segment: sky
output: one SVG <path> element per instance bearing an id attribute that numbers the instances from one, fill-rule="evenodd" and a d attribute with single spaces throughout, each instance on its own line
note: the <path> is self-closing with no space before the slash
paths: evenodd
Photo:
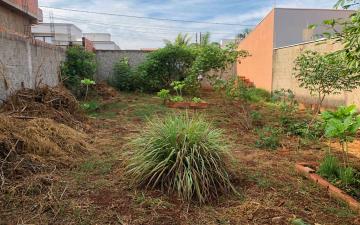
<path id="1" fill-rule="evenodd" d="M 196 32 L 210 32 L 212 41 L 218 42 L 223 39 L 232 39 L 237 33 L 241 33 L 246 28 L 251 28 L 258 24 L 262 19 L 272 8 L 276 3 L 276 7 L 295 8 L 332 8 L 337 0 L 220 0 L 39 0 L 39 5 L 42 6 L 97 12 L 145 17 L 159 18 L 177 20 L 198 21 L 207 23 L 193 23 L 146 19 L 84 13 L 56 9 L 42 8 L 45 22 L 50 22 L 50 14 L 53 14 L 54 22 L 65 23 L 72 23 L 79 27 L 85 33 L 111 33 L 113 41 L 117 43 L 121 49 L 157 48 L 164 46 L 164 40 L 174 40 L 178 33 L 188 33 L 195 42 Z M 224 23 L 233 25 L 206 24 L 208 23 Z"/>

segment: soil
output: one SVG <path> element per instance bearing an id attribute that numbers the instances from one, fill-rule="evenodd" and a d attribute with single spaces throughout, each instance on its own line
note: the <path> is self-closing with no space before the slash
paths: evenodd
<path id="1" fill-rule="evenodd" d="M 148 118 L 185 110 L 171 109 L 161 105 L 163 101 L 150 95 L 121 93 L 114 96 L 106 95 L 106 106 L 89 119 L 92 132 L 88 134 L 89 138 L 87 152 L 78 157 L 74 165 L 60 168 L 50 172 L 36 174 L 13 183 L 14 188 L 3 192 L 1 199 L 0 224 L 77 224 L 180 225 L 197 225 L 290 224 L 292 219 L 299 218 L 309 224 L 350 225 L 360 224 L 360 216 L 347 208 L 345 204 L 329 197 L 324 191 L 296 173 L 294 167 L 295 162 L 320 161 L 328 148 L 327 142 L 303 143 L 300 147 L 298 137 L 282 136 L 281 146 L 277 151 L 257 149 L 254 144 L 257 139 L 256 126 L 248 127 L 245 123 L 241 104 L 228 104 L 219 97 L 209 92 L 200 97 L 209 103 L 209 108 L 201 110 L 189 110 L 190 113 L 201 113 L 217 127 L 223 129 L 229 142 L 234 159 L 231 175 L 235 187 L 242 196 L 223 196 L 217 201 L 204 205 L 183 202 L 175 196 L 169 196 L 158 191 L 137 189 L 132 187 L 130 178 L 124 175 L 128 159 L 133 150 L 126 143 L 138 135 Z M 260 112 L 262 117 L 260 126 L 278 124 L 278 108 L 262 104 L 251 105 L 252 109 Z M 360 146 L 355 144 L 351 146 L 351 163 L 359 165 Z M 338 149 L 334 147 L 334 152 L 340 154 Z"/>

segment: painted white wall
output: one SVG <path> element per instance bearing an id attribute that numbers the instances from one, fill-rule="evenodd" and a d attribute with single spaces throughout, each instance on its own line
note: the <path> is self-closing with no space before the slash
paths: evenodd
<path id="1" fill-rule="evenodd" d="M 72 24 L 68 24 L 56 23 L 54 25 L 55 35 L 55 39 L 56 41 L 81 41 L 82 37 L 82 32 L 79 28 Z M 37 37 L 46 36 L 52 36 L 51 27 L 50 23 L 40 23 L 42 24 L 34 25 L 32 28 L 32 33 L 35 38 Z M 70 40 L 69 39 L 71 36 Z"/>

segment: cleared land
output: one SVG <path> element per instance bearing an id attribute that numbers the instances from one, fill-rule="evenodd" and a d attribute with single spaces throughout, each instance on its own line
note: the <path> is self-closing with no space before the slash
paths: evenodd
<path id="1" fill-rule="evenodd" d="M 241 105 L 227 103 L 213 93 L 204 93 L 202 98 L 210 103 L 209 109 L 188 112 L 202 114 L 216 126 L 223 129 L 230 143 L 233 156 L 232 180 L 241 196 L 223 196 L 219 201 L 204 205 L 184 203 L 175 196 L 167 196 L 157 191 L 141 190 L 131 187 L 128 178 L 124 175 L 125 167 L 132 150 L 127 144 L 130 140 L 138 135 L 148 118 L 155 116 L 161 117 L 168 113 L 175 113 L 182 110 L 169 109 L 161 105 L 161 100 L 150 95 L 117 93 L 107 90 L 109 94 L 101 97 L 101 108 L 96 112 L 90 114 L 86 125 L 78 126 L 79 134 L 73 133 L 71 141 L 77 146 L 75 141 L 87 141 L 87 150 L 67 155 L 50 164 L 41 160 L 48 168 L 19 179 L 9 179 L 5 185 L 7 189 L 2 191 L 0 199 L 0 224 L 152 224 L 211 225 L 242 224 L 289 224 L 291 219 L 300 218 L 311 224 L 360 224 L 359 216 L 350 210 L 342 203 L 330 198 L 325 192 L 295 173 L 294 162 L 321 160 L 327 148 L 326 143 L 306 143 L 299 147 L 298 138 L 287 136 L 282 137 L 281 146 L 277 151 L 257 149 L 254 144 L 258 137 L 254 128 L 248 130 L 244 124 Z M 274 106 L 262 104 L 253 104 L 252 108 L 260 112 L 263 125 L 278 125 L 278 109 Z M 359 162 L 360 152 L 358 139 L 353 145 L 351 159 L 360 168 Z"/>

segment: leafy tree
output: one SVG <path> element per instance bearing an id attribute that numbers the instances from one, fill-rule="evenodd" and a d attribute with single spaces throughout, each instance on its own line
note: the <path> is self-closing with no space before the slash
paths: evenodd
<path id="1" fill-rule="evenodd" d="M 350 16 L 350 18 L 344 19 L 332 19 L 323 21 L 323 25 L 328 28 L 331 32 L 325 32 L 324 35 L 329 38 L 334 38 L 337 42 L 341 42 L 344 46 L 343 50 L 338 52 L 345 55 L 345 61 L 350 73 L 360 76 L 360 40 L 360 11 L 358 10 Z M 347 9 L 351 7 L 355 7 L 360 5 L 360 0 L 339 0 L 335 6 L 337 8 L 342 8 Z M 311 25 L 310 28 L 314 28 L 318 25 Z M 336 29 L 339 27 L 343 28 L 340 30 Z"/>
<path id="2" fill-rule="evenodd" d="M 96 63 L 96 57 L 94 53 L 86 51 L 82 46 L 74 46 L 67 49 L 66 54 L 66 59 L 61 68 L 61 74 L 64 85 L 74 94 L 79 97 L 86 93 L 84 93 L 80 86 L 81 84 L 81 80 L 86 79 L 93 79 L 94 75 L 96 71 L 97 64 Z"/>
<path id="3" fill-rule="evenodd" d="M 313 51 L 306 51 L 295 60 L 295 65 L 294 69 L 296 78 L 299 82 L 300 86 L 310 91 L 310 94 L 318 97 L 317 104 L 318 107 L 316 113 L 318 113 L 326 97 L 335 94 L 340 94 L 344 91 L 350 91 L 356 88 L 360 85 L 360 77 L 349 72 L 345 64 L 344 55 L 338 52 L 322 55 Z"/>
<path id="4" fill-rule="evenodd" d="M 197 90 L 200 85 L 198 81 L 199 75 L 209 80 L 213 85 L 220 77 L 221 73 L 225 70 L 233 63 L 234 63 L 241 58 L 244 58 L 248 56 L 248 52 L 244 51 L 238 51 L 235 44 L 230 44 L 224 49 L 217 45 L 213 44 L 207 44 L 194 47 L 196 58 L 192 65 L 189 75 L 186 79 L 187 86 L 192 92 Z"/>
<path id="5" fill-rule="evenodd" d="M 359 0 L 338 0 L 337 4 L 336 2 L 335 8 L 341 8 L 339 7 L 346 9 L 351 8 L 349 7 L 355 6 L 360 4 Z"/>

